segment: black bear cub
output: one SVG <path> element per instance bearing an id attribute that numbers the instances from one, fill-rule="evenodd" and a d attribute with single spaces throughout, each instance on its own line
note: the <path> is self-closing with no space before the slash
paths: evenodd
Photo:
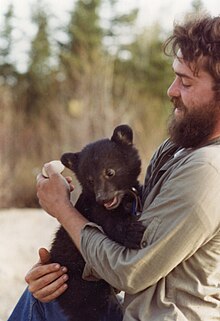
<path id="1" fill-rule="evenodd" d="M 136 213 L 140 203 L 138 193 L 140 189 L 138 178 L 141 168 L 141 162 L 137 150 L 133 145 L 133 133 L 130 127 L 126 125 L 121 125 L 116 127 L 111 138 L 99 140 L 84 147 L 81 152 L 73 153 L 66 153 L 62 155 L 61 161 L 65 166 L 73 171 L 82 187 L 82 191 L 75 206 L 88 220 L 96 223 L 101 226 L 109 238 L 129 248 L 139 248 L 144 230 L 144 228 L 138 220 Z M 58 262 L 62 265 L 67 267 L 69 277 L 67 290 L 57 300 L 70 321 L 99 321 L 109 303 L 114 297 L 114 291 L 110 285 L 103 280 L 95 281 L 86 281 L 82 279 L 82 274 L 85 264 L 84 260 L 74 245 L 70 237 L 61 226 L 57 232 L 51 248 L 51 252 L 52 262 Z"/>

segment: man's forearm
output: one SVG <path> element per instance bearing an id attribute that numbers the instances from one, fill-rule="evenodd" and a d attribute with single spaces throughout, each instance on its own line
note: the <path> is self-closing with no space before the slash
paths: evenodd
<path id="1" fill-rule="evenodd" d="M 64 208 L 63 211 L 62 215 L 59 216 L 58 220 L 59 222 L 64 228 L 68 233 L 72 239 L 74 243 L 80 252 L 81 232 L 81 231 L 88 222 L 77 210 L 77 209 L 70 204 Z"/>

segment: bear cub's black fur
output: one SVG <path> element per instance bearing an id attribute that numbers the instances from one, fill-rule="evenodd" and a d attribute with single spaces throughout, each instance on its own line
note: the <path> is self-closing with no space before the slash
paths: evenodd
<path id="1" fill-rule="evenodd" d="M 74 172 L 82 188 L 82 192 L 75 206 L 88 220 L 96 223 L 101 226 L 109 238 L 129 248 L 139 248 L 143 233 L 144 228 L 135 215 L 132 215 L 133 207 L 137 207 L 137 198 L 134 191 L 139 191 L 138 175 L 140 174 L 141 164 L 137 149 L 133 145 L 133 133 L 130 127 L 126 125 L 121 125 L 116 127 L 111 138 L 99 140 L 84 147 L 81 152 L 75 153 L 66 153 L 62 155 L 61 160 L 63 164 Z M 56 234 L 51 250 L 52 262 L 57 262 L 68 268 L 68 289 L 57 299 L 70 321 L 99 321 L 101 315 L 105 309 L 109 301 L 115 299 L 115 295 L 113 290 L 109 284 L 103 280 L 97 281 L 86 281 L 82 279 L 82 274 L 85 264 L 83 259 L 65 230 L 61 226 Z"/>

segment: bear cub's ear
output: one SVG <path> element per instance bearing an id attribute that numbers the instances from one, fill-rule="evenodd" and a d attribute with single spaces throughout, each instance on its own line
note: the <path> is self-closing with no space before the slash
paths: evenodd
<path id="1" fill-rule="evenodd" d="M 80 152 L 76 153 L 64 153 L 61 157 L 61 161 L 64 166 L 70 169 L 75 172 L 77 170 L 79 161 Z"/>
<path id="2" fill-rule="evenodd" d="M 133 141 L 133 132 L 131 128 L 127 125 L 118 125 L 114 130 L 113 134 L 111 138 L 111 140 L 118 144 L 121 144 L 132 145 Z"/>

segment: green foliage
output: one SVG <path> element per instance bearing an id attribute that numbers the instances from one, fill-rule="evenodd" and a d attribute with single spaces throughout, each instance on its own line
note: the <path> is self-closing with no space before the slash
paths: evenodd
<path id="1" fill-rule="evenodd" d="M 71 80 L 76 84 L 81 76 L 83 74 L 87 72 L 93 62 L 97 59 L 97 55 L 102 45 L 102 30 L 100 26 L 100 21 L 99 12 L 101 0 L 94 0 L 86 1 L 78 0 L 75 5 L 74 9 L 71 13 L 70 20 L 68 25 L 66 29 L 66 33 L 68 38 L 68 42 L 64 44 L 60 42 L 60 61 L 64 68 L 64 71 Z"/>
<path id="2" fill-rule="evenodd" d="M 123 47 L 133 42 L 136 36 L 136 23 L 139 11 L 137 8 L 135 8 L 129 11 L 125 9 L 122 14 L 118 7 L 118 1 L 112 0 L 103 0 L 103 11 L 108 11 L 108 16 L 102 19 L 102 23 L 104 34 L 103 40 L 104 48 L 107 52 L 116 58 L 120 56 L 121 58 L 126 56 L 127 52 Z"/>
<path id="3" fill-rule="evenodd" d="M 52 70 L 50 61 L 52 53 L 49 39 L 49 35 L 48 18 L 47 14 L 40 3 L 33 11 L 32 16 L 32 21 L 36 27 L 36 33 L 34 37 L 31 42 L 31 46 L 29 56 L 28 69 L 25 76 L 23 76 L 20 82 L 19 87 L 19 96 L 26 95 L 26 100 L 23 105 L 24 111 L 29 120 L 35 118 L 37 114 L 39 116 L 43 109 L 44 111 L 48 110 L 48 101 L 50 96 L 52 77 Z"/>
<path id="4" fill-rule="evenodd" d="M 12 34 L 13 28 L 12 24 L 13 14 L 13 7 L 14 6 L 10 5 L 5 15 L 5 18 L 4 25 L 1 31 L 1 40 L 3 43 L 3 45 L 1 49 L 1 59 L 3 60 L 0 64 L 9 62 L 7 60 L 10 54 L 11 54 L 12 40 Z"/>
<path id="5" fill-rule="evenodd" d="M 31 44 L 29 67 L 29 73 L 34 74 L 36 78 L 43 80 L 47 76 L 49 75 L 50 71 L 50 65 L 49 63 L 51 54 L 50 45 L 48 37 L 48 18 L 46 14 L 43 9 L 39 8 L 36 13 L 36 10 L 33 15 L 32 20 L 37 27 L 37 32 Z"/>
<path id="6" fill-rule="evenodd" d="M 163 51 L 163 40 L 161 28 L 158 24 L 156 24 L 145 30 L 139 35 L 138 35 L 133 43 L 128 46 L 124 46 L 124 50 L 127 50 L 130 54 L 128 59 L 122 60 L 118 60 L 119 73 L 122 74 L 126 73 L 130 80 L 133 86 L 135 86 L 140 93 L 144 95 L 146 93 L 149 95 L 160 97 L 162 100 L 166 98 L 166 91 L 170 81 L 171 81 L 171 73 L 170 62 L 164 54 Z"/>
<path id="7" fill-rule="evenodd" d="M 0 32 L 0 75 L 3 81 L 8 84 L 12 85 L 16 83 L 17 73 L 11 58 L 12 45 L 13 41 L 12 37 L 13 27 L 14 12 L 13 7 L 12 5 L 9 5 L 8 9 L 5 14 L 4 17 L 3 25 Z"/>

